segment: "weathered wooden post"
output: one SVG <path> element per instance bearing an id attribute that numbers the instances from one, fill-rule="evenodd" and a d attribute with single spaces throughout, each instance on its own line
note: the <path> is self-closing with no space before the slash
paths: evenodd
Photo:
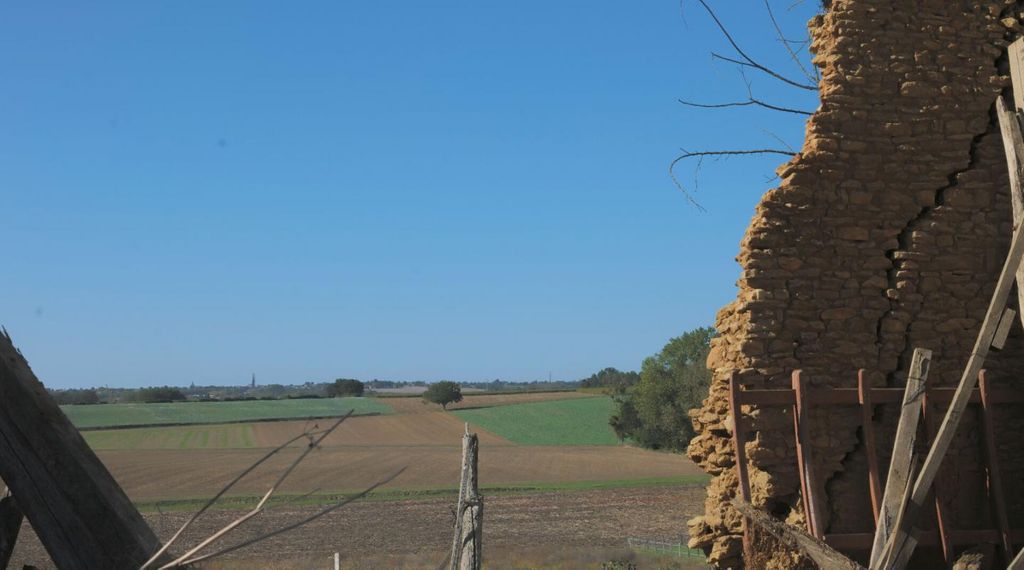
<path id="1" fill-rule="evenodd" d="M 6 487 L 0 495 L 0 568 L 6 568 L 13 552 L 24 516 Z"/>
<path id="2" fill-rule="evenodd" d="M 478 456 L 479 442 L 476 434 L 470 434 L 466 423 L 466 430 L 463 440 L 463 449 L 459 498 L 457 503 L 455 532 L 452 549 L 450 570 L 480 570 L 482 561 L 483 500 L 478 487 Z"/>
<path id="3" fill-rule="evenodd" d="M 139 568 L 160 547 L 157 538 L 120 487 L 49 395 L 4 330 L 0 336 L 0 476 L 7 485 L 56 565 L 63 569 L 94 568 Z"/>

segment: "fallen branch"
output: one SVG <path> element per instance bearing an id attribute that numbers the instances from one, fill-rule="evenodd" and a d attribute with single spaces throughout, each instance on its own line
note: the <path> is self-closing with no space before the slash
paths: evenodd
<path id="1" fill-rule="evenodd" d="M 359 493 L 331 505 L 303 519 L 270 532 L 261 535 L 233 546 L 211 553 L 186 560 L 180 563 L 181 566 L 187 566 L 223 555 L 290 531 L 302 526 L 365 496 L 377 488 L 390 482 L 400 475 L 407 468 L 403 467 L 391 475 L 370 486 Z"/>
<path id="2" fill-rule="evenodd" d="M 340 418 L 330 429 L 317 432 L 304 432 L 300 434 L 271 450 L 247 468 L 221 489 L 184 523 L 174 535 L 142 566 L 140 570 L 146 570 L 169 549 L 192 524 L 211 507 L 227 492 L 231 489 L 240 481 L 259 466 L 282 450 L 299 440 L 325 434 L 333 430 L 352 414 L 354 410 L 350 410 L 347 414 Z"/>
<path id="3" fill-rule="evenodd" d="M 319 437 L 314 439 L 307 433 L 299 437 L 311 437 L 311 441 L 307 447 L 289 466 L 279 477 L 252 510 L 227 525 L 178 558 L 160 567 L 161 570 L 183 566 L 189 558 L 196 556 L 200 551 L 263 511 L 266 504 L 284 481 L 293 471 L 308 455 L 312 451 L 346 419 L 352 414 L 351 410 L 347 415 L 343 416 L 329 428 L 320 433 Z M 228 488 L 224 488 L 217 496 L 221 496 Z M 237 477 L 229 486 L 233 484 L 242 477 Z M 251 472 L 253 465 L 246 472 Z M 180 535 L 180 531 L 176 536 Z"/>

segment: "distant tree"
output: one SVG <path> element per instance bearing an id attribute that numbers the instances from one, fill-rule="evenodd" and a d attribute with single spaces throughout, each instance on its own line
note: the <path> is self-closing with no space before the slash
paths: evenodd
<path id="1" fill-rule="evenodd" d="M 186 400 L 186 397 L 179 388 L 167 387 L 153 387 L 151 388 L 141 388 L 129 394 L 129 399 L 133 401 L 145 403 L 161 403 Z"/>
<path id="2" fill-rule="evenodd" d="M 687 411 L 699 406 L 707 393 L 711 375 L 705 364 L 711 341 L 715 334 L 714 329 L 706 327 L 693 330 L 670 340 L 658 354 L 643 360 L 639 382 L 627 392 L 616 397 L 618 409 L 609 422 L 621 439 L 629 438 L 645 447 L 678 451 L 685 449 L 694 434 Z"/>
<path id="3" fill-rule="evenodd" d="M 353 379 L 336 379 L 333 384 L 329 384 L 326 390 L 327 396 L 332 398 L 336 397 L 357 396 L 363 396 L 365 387 L 363 382 Z"/>
<path id="4" fill-rule="evenodd" d="M 100 399 L 96 391 L 92 389 L 74 389 L 72 390 L 59 390 L 51 392 L 51 397 L 60 405 L 81 405 L 96 404 L 100 403 Z"/>
<path id="5" fill-rule="evenodd" d="M 635 371 L 624 372 L 612 367 L 608 367 L 579 382 L 582 388 L 607 388 L 614 393 L 622 393 L 639 381 L 640 375 Z"/>
<path id="6" fill-rule="evenodd" d="M 460 385 L 454 382 L 448 381 L 441 381 L 429 385 L 427 389 L 422 396 L 425 401 L 442 405 L 442 408 L 446 410 L 448 403 L 457 403 L 463 399 Z"/>

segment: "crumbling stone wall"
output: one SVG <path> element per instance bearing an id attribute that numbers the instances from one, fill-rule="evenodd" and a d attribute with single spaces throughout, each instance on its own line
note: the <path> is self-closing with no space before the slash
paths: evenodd
<path id="1" fill-rule="evenodd" d="M 703 407 L 690 413 L 698 434 L 689 447 L 688 455 L 712 475 L 704 516 L 688 522 L 692 545 L 706 548 L 712 562 L 723 567 L 741 567 L 740 517 L 725 503 L 737 490 L 726 395 L 729 372 L 739 369 L 743 385 L 761 388 L 789 388 L 791 370 L 802 368 L 812 386 L 856 387 L 856 369 L 865 367 L 874 386 L 903 386 L 914 346 L 935 351 L 929 382 L 942 386 L 957 383 L 978 331 L 1009 244 L 1012 224 L 1005 160 L 993 108 L 994 98 L 1009 85 L 1003 49 L 1019 30 L 1020 8 L 1013 0 L 833 0 L 823 15 L 810 21 L 816 63 L 822 71 L 820 107 L 808 121 L 802 151 L 779 169 L 781 185 L 765 194 L 744 237 L 738 259 L 742 268 L 737 299 L 719 311 L 716 324 L 719 333 L 707 362 L 715 377 Z M 871 532 L 873 528 L 858 410 L 836 407 L 812 414 L 812 443 L 816 469 L 827 482 L 827 532 Z M 802 521 L 790 411 L 779 407 L 753 411 L 748 447 L 754 503 L 794 522 Z M 947 506 L 957 529 L 991 526 L 984 499 L 984 474 L 977 418 L 967 415 L 939 479 L 960 493 Z M 1024 470 L 1023 409 L 1000 410 L 1000 452 L 1013 526 L 1024 527 L 1024 481 L 1017 475 Z M 1024 339 L 1018 326 L 1007 347 L 986 363 L 994 386 L 1024 388 Z M 886 469 L 898 409 L 876 413 L 882 468 Z M 787 568 L 796 562 L 792 555 L 777 546 L 756 565 Z M 923 567 L 926 552 L 914 561 Z"/>

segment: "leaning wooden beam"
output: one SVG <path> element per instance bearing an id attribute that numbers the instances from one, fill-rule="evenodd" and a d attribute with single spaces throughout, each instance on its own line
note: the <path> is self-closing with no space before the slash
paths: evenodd
<path id="1" fill-rule="evenodd" d="M 739 499 L 733 499 L 731 503 L 740 513 L 784 543 L 796 548 L 822 568 L 832 570 L 864 570 L 862 567 L 830 547 L 824 542 L 808 534 L 800 528 L 786 524 L 773 518 L 766 513 Z"/>
<path id="2" fill-rule="evenodd" d="M 927 349 L 915 348 L 909 370 L 887 478 L 869 563 L 870 567 L 876 568 L 884 546 L 891 536 L 897 518 L 900 501 L 908 484 L 913 458 L 913 451 L 917 433 L 920 413 L 933 352 Z"/>
<path id="3" fill-rule="evenodd" d="M 5 491 L 1 500 L 0 498 L 0 568 L 7 568 L 10 559 L 14 549 L 23 519 L 23 515 L 14 498 Z"/>
<path id="4" fill-rule="evenodd" d="M 802 374 L 802 370 L 797 370 L 792 373 L 792 383 L 795 399 L 793 414 L 798 466 L 798 470 L 801 480 L 801 488 L 803 495 L 803 504 L 809 532 L 817 538 L 823 538 L 825 531 L 825 506 L 823 500 L 824 486 L 820 480 L 814 467 L 809 434 L 809 416 L 807 380 Z"/>
<path id="5" fill-rule="evenodd" d="M 1009 104 L 1004 97 L 1000 95 L 995 102 L 1009 175 L 1011 200 L 1014 226 L 1019 228 L 1024 218 L 1024 136 L 1017 113 L 1011 110 Z M 1024 308 L 1024 267 L 1020 267 L 1015 273 L 1018 286 L 1018 307 Z M 1015 97 L 1022 95 L 1017 85 L 1024 77 L 1018 70 L 1014 70 L 1013 75 Z M 1021 40 L 1017 40 L 1016 54 L 1021 55 Z M 1024 324 L 1024 309 L 1020 316 Z"/>
<path id="6" fill-rule="evenodd" d="M 1021 550 L 1013 560 L 1008 567 L 1007 570 L 1024 570 L 1024 547 Z"/>
<path id="7" fill-rule="evenodd" d="M 930 491 L 976 385 L 978 375 L 983 366 L 995 335 L 997 326 L 1006 304 L 1024 253 L 1024 231 L 1019 225 L 1014 232 L 1010 247 L 979 333 L 956 391 L 915 482 L 912 497 L 904 518 L 907 525 L 896 528 L 891 542 L 892 552 L 898 553 L 905 548 L 912 552 L 917 543 L 911 532 Z"/>
<path id="8" fill-rule="evenodd" d="M 49 396 L 7 334 L 4 330 L 0 336 L 0 476 L 8 486 L 55 564 L 62 569 L 95 568 L 138 568 L 159 548 L 157 538 L 111 475 Z"/>

